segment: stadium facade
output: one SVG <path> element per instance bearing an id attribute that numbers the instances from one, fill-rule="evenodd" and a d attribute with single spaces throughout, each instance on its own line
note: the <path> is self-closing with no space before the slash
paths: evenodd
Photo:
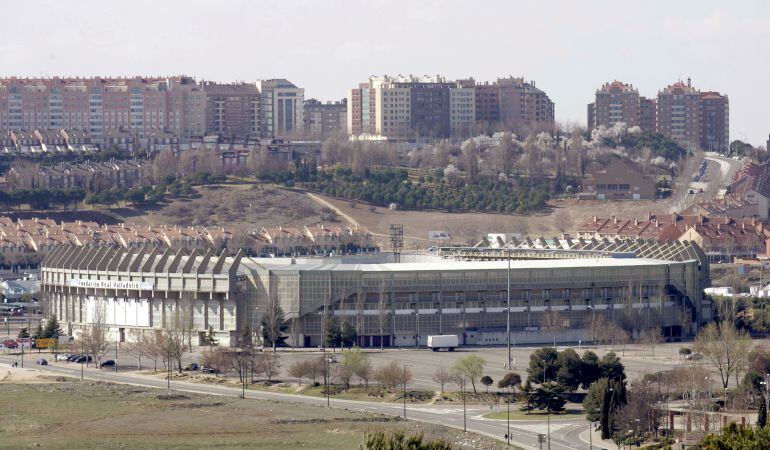
<path id="1" fill-rule="evenodd" d="M 430 255 L 415 255 L 395 264 L 388 253 L 331 258 L 253 258 L 199 251 L 61 246 L 50 253 L 42 263 L 42 289 L 46 295 L 49 313 L 55 313 L 72 334 L 100 317 L 113 336 L 123 341 L 133 339 L 137 331 L 152 331 L 174 326 L 180 316 L 188 317 L 201 343 L 211 328 L 222 345 L 235 345 L 244 328 L 258 329 L 263 315 L 278 303 L 288 319 L 287 344 L 299 346 L 322 346 L 324 331 L 334 321 L 355 326 L 361 347 L 425 345 L 429 334 L 457 334 L 464 345 L 498 345 L 506 342 L 508 282 L 510 274 L 511 324 L 514 344 L 550 342 L 554 338 L 565 343 L 591 340 L 591 324 L 600 315 L 634 334 L 648 327 L 661 327 L 664 336 L 674 339 L 693 335 L 699 326 L 711 320 L 711 306 L 701 293 L 708 284 L 708 259 L 696 244 L 685 242 L 660 242 L 641 240 L 540 240 L 513 241 L 473 248 L 447 248 Z M 559 311 L 560 331 L 546 330 L 543 319 L 549 311 Z"/>

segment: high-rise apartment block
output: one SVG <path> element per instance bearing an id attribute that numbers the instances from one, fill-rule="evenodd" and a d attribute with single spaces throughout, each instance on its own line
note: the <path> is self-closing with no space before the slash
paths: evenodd
<path id="1" fill-rule="evenodd" d="M 261 96 L 256 84 L 243 83 L 235 84 L 204 83 L 203 88 L 206 97 L 205 120 L 205 127 L 208 132 L 240 136 L 259 136 L 261 124 L 260 118 L 261 110 L 260 104 Z"/>
<path id="2" fill-rule="evenodd" d="M 262 126 L 261 130 L 263 136 L 278 137 L 283 137 L 297 132 L 301 132 L 303 128 L 304 90 L 285 79 L 272 79 L 259 81 L 258 86 L 261 93 L 261 103 L 262 111 L 261 116 Z"/>
<path id="3" fill-rule="evenodd" d="M 588 126 L 592 129 L 602 126 L 610 127 L 619 122 L 625 123 L 629 126 L 638 126 L 645 131 L 656 131 L 676 141 L 687 148 L 700 148 L 711 151 L 726 151 L 729 146 L 729 102 L 727 96 L 714 92 L 702 92 L 693 88 L 689 78 L 686 83 L 680 81 L 668 86 L 659 92 L 656 99 L 648 99 L 639 95 L 637 90 L 632 86 L 616 81 L 606 84 L 596 91 L 594 102 L 588 105 Z"/>
<path id="4" fill-rule="evenodd" d="M 347 99 L 341 101 L 324 103 L 315 99 L 310 99 L 305 101 L 304 106 L 304 129 L 307 134 L 314 137 L 324 138 L 336 132 L 343 131 L 346 129 L 347 112 Z"/>
<path id="5" fill-rule="evenodd" d="M 55 78 L 36 79 L 8 78 L 0 79 L 0 133 L 11 131 L 57 130 L 64 129 L 88 133 L 95 142 L 104 144 L 127 136 L 145 142 L 153 137 L 170 135 L 180 138 L 216 133 L 271 138 L 302 130 L 304 122 L 303 118 L 304 90 L 283 79 L 249 83 L 223 84 L 197 81 L 189 76 L 170 77 L 94 78 Z"/>
<path id="6" fill-rule="evenodd" d="M 500 79 L 493 83 L 477 83 L 472 79 L 449 81 L 439 76 L 410 77 L 394 76 L 371 77 L 357 88 L 350 90 L 348 97 L 348 132 L 353 135 L 374 134 L 392 138 L 425 137 L 444 137 L 468 134 L 475 126 L 486 126 L 492 128 L 504 128 L 524 131 L 525 127 L 551 127 L 554 120 L 554 105 L 543 91 L 519 78 Z"/>

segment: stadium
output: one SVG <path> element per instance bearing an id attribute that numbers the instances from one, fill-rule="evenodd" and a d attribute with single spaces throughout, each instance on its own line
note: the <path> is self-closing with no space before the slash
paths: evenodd
<path id="1" fill-rule="evenodd" d="M 662 242 L 643 240 L 541 239 L 492 243 L 470 248 L 441 248 L 430 254 L 403 255 L 397 264 L 389 253 L 318 258 L 256 258 L 199 251 L 62 246 L 55 249 L 42 262 L 42 290 L 46 296 L 48 313 L 55 313 L 67 331 L 74 334 L 96 319 L 106 324 L 111 337 L 123 341 L 134 339 L 137 330 L 148 332 L 174 326 L 180 316 L 188 318 L 201 344 L 210 328 L 221 345 L 235 346 L 244 329 L 258 330 L 263 316 L 279 304 L 287 319 L 286 344 L 308 348 L 324 345 L 324 331 L 333 323 L 355 326 L 358 345 L 365 347 L 404 347 L 425 345 L 429 334 L 456 334 L 462 345 L 499 345 L 507 342 L 507 300 L 510 296 L 511 341 L 516 344 L 591 341 L 591 324 L 601 317 L 636 335 L 647 327 L 659 327 L 668 340 L 692 336 L 702 324 L 711 321 L 711 306 L 701 293 L 708 284 L 708 258 L 694 242 Z M 558 330 L 544 324 L 544 317 L 558 311 Z"/>

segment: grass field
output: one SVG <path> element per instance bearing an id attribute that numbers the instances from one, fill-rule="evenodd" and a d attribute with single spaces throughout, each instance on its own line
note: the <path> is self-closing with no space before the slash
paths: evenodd
<path id="1" fill-rule="evenodd" d="M 128 386 L 89 382 L 60 381 L 31 384 L 21 383 L 2 383 L 0 401 L 0 448 L 30 447 L 67 448 L 198 448 L 205 447 L 279 449 L 309 448 L 316 449 L 355 449 L 361 442 L 365 432 L 402 430 L 408 433 L 424 432 L 426 438 L 442 437 L 460 448 L 503 448 L 495 442 L 483 437 L 476 437 L 473 447 L 462 446 L 466 441 L 461 432 L 438 426 L 408 422 L 376 415 L 287 403 L 237 399 L 224 397 L 186 394 L 167 396 L 164 391 Z"/>
<path id="2" fill-rule="evenodd" d="M 510 420 L 537 420 L 541 421 L 548 415 L 542 411 L 533 411 L 528 414 L 519 410 L 519 404 L 511 404 Z M 584 411 L 577 409 L 566 409 L 565 411 L 559 414 L 551 414 L 551 419 L 557 419 L 569 416 L 576 416 L 584 414 Z M 506 411 L 501 411 L 487 414 L 483 416 L 485 419 L 506 420 Z"/>

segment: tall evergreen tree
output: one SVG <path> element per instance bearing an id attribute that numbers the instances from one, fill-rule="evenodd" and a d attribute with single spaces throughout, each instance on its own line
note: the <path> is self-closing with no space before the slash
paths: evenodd
<path id="1" fill-rule="evenodd" d="M 45 328 L 43 332 L 43 336 L 41 337 L 47 338 L 58 339 L 58 337 L 62 335 L 60 325 L 57 318 L 54 313 L 48 320 Z"/>

